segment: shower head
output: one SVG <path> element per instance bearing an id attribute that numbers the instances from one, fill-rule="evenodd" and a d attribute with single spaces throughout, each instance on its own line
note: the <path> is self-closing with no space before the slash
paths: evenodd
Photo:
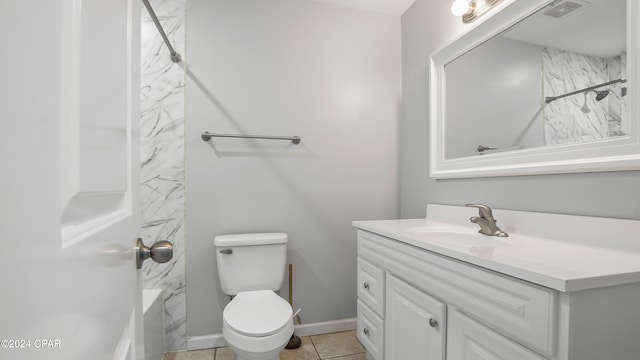
<path id="1" fill-rule="evenodd" d="M 608 90 L 603 90 L 599 91 L 593 90 L 589 90 L 595 93 L 596 95 L 595 99 L 598 101 L 600 101 L 607 97 L 610 91 Z"/>
<path id="2" fill-rule="evenodd" d="M 609 90 L 603 90 L 601 91 L 596 91 L 596 99 L 597 101 L 601 101 L 603 99 L 608 96 L 609 92 Z"/>

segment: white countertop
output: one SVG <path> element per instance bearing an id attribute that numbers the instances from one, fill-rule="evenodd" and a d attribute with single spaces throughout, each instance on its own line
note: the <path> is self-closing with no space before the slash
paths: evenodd
<path id="1" fill-rule="evenodd" d="M 500 227 L 511 235 L 507 239 L 477 234 L 478 226 L 468 223 L 469 214 L 475 215 L 473 209 L 430 204 L 427 219 L 364 221 L 352 222 L 355 227 L 393 239 L 426 250 L 563 292 L 580 290 L 636 282 L 640 282 L 640 221 L 496 210 L 494 214 Z M 554 233 L 554 227 L 561 238 L 540 237 L 540 233 Z M 536 231 L 530 224 L 547 225 L 540 231 Z"/>

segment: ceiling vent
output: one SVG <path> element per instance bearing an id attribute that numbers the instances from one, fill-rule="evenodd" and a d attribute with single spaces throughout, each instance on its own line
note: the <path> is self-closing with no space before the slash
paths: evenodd
<path id="1" fill-rule="evenodd" d="M 573 13 L 586 7 L 591 4 L 584 1 L 574 0 L 566 0 L 564 1 L 559 1 L 552 4 L 547 10 L 543 11 L 543 15 L 554 19 L 559 20 Z"/>

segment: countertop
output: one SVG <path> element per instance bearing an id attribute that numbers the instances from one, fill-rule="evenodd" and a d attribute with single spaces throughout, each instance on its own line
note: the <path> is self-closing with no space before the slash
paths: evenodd
<path id="1" fill-rule="evenodd" d="M 455 209 L 448 206 L 430 205 L 429 211 L 434 214 L 433 218 L 400 220 L 354 221 L 353 225 L 359 229 L 377 234 L 425 250 L 563 292 L 576 291 L 635 282 L 640 282 L 640 252 L 636 251 L 640 237 L 640 221 L 602 218 L 604 222 L 598 222 L 598 218 L 551 214 L 542 214 L 493 210 L 496 217 L 501 216 L 513 224 L 502 228 L 511 234 L 506 239 L 477 234 L 478 226 L 464 223 L 469 217 L 455 216 L 456 211 L 469 215 L 469 208 Z M 569 228 L 559 232 L 567 239 L 552 239 L 534 234 L 524 234 L 517 231 L 528 229 L 518 223 L 529 221 L 558 222 L 549 226 L 572 226 L 583 221 L 590 223 L 573 232 Z M 600 232 L 608 234 L 612 240 L 608 242 L 603 238 L 600 243 L 593 241 L 601 236 Z M 441 220 L 451 219 L 451 215 L 464 220 L 454 223 Z M 601 226 L 618 226 L 617 231 L 606 231 Z M 629 237 L 630 246 L 624 246 L 626 240 L 619 237 Z M 567 233 L 577 235 L 567 237 Z"/>

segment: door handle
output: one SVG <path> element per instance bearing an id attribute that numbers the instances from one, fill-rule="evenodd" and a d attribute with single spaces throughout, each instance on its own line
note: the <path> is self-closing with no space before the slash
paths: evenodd
<path id="1" fill-rule="evenodd" d="M 136 255 L 136 265 L 138 269 L 141 269 L 144 261 L 150 258 L 158 263 L 165 263 L 172 259 L 173 255 L 173 245 L 171 242 L 164 240 L 154 243 L 151 247 L 147 247 L 143 242 L 141 238 L 137 238 L 135 249 Z"/>

